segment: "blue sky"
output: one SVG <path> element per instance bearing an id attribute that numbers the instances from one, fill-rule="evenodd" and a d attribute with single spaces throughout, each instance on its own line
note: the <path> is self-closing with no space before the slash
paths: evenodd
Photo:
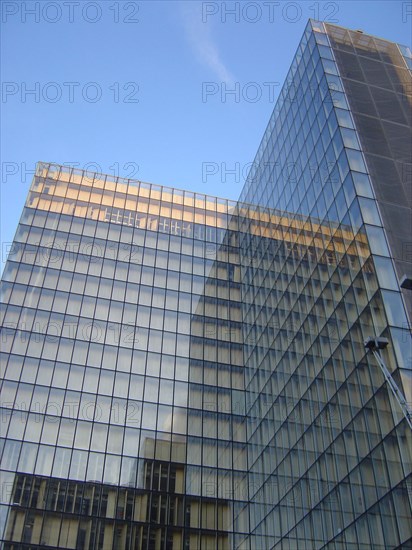
<path id="1" fill-rule="evenodd" d="M 41 160 L 71 165 L 235 199 L 239 195 L 249 164 L 253 158 L 309 16 L 410 45 L 411 40 L 412 2 L 399 1 L 287 2 L 114 1 L 50 1 L 24 2 L 2 0 L 2 44 L 1 237 L 3 262 L 7 245 L 13 238 L 29 186 L 36 161 Z"/>

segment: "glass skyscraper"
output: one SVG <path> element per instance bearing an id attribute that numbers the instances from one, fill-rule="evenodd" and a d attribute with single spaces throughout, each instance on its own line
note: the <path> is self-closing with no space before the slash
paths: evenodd
<path id="1" fill-rule="evenodd" d="M 2 498 L 0 532 L 4 549 L 235 550 L 389 549 L 412 548 L 411 500 L 412 494 L 410 413 L 412 360 L 410 325 L 411 233 L 411 52 L 406 47 L 332 25 L 309 21 L 238 202 L 39 162 L 3 275 L 2 284 Z M 369 337 L 387 338 L 380 355 L 390 374 L 388 382 L 376 356 L 364 348 Z"/>

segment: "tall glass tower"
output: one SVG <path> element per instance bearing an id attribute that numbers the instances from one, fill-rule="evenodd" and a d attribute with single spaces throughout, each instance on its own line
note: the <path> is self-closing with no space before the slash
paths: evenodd
<path id="1" fill-rule="evenodd" d="M 412 548 L 411 400 L 411 209 L 411 52 L 405 47 L 338 26 L 309 22 L 238 202 L 39 162 L 2 278 L 2 417 L 0 538 L 5 549 L 232 550 L 392 549 Z M 374 354 L 363 342 L 378 339 Z"/>
<path id="2" fill-rule="evenodd" d="M 410 548 L 412 544 L 411 519 L 411 420 L 412 356 L 410 326 L 412 258 L 410 251 L 412 208 L 411 108 L 411 53 L 409 48 L 339 27 L 310 20 L 265 133 L 240 201 L 287 212 L 287 233 L 278 229 L 279 239 L 255 238 L 251 247 L 248 235 L 241 235 L 240 250 L 258 260 L 258 270 L 241 280 L 244 288 L 245 378 L 249 479 L 254 480 L 249 492 L 251 547 L 277 550 L 306 548 L 361 549 Z M 364 341 L 377 337 L 387 338 L 386 348 L 375 355 L 365 350 Z M 389 371 L 387 382 L 380 360 Z"/>

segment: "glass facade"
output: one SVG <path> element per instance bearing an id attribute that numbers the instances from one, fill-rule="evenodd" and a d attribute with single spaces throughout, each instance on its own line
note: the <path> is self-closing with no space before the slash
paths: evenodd
<path id="1" fill-rule="evenodd" d="M 382 355 L 395 381 L 411 405 L 411 342 L 410 327 L 394 264 L 410 275 L 412 258 L 399 257 L 399 245 L 407 240 L 411 201 L 410 181 L 398 177 L 411 161 L 409 144 L 411 95 L 410 50 L 360 33 L 310 20 L 300 44 L 240 200 L 288 212 L 290 239 L 270 241 L 261 236 L 250 246 L 247 235 L 241 235 L 240 249 L 258 260 L 258 270 L 242 279 L 247 292 L 244 299 L 245 361 L 249 469 L 251 482 L 251 547 L 277 550 L 306 548 L 365 549 L 410 548 L 412 544 L 411 519 L 411 431 L 406 416 L 388 388 L 374 356 L 366 353 L 364 342 L 368 337 L 384 336 L 390 343 Z M 393 165 L 393 178 L 389 181 L 378 165 Z M 364 101 L 362 94 L 369 89 L 376 98 L 375 103 Z M 386 133 L 366 127 L 379 121 Z M 390 85 L 389 97 L 378 104 L 377 100 Z M 391 143 L 385 153 L 377 149 L 384 141 Z M 393 203 L 400 201 L 404 204 L 393 216 Z M 381 189 L 391 188 L 384 199 Z M 361 118 L 375 104 L 376 110 Z"/>
<path id="2" fill-rule="evenodd" d="M 6 520 L 5 548 L 18 548 L 12 541 L 30 543 L 33 547 L 92 548 L 229 548 L 235 531 L 242 533 L 248 523 L 242 520 L 247 499 L 245 476 L 247 463 L 241 328 L 241 302 L 237 220 L 230 217 L 237 205 L 226 200 L 130 181 L 123 181 L 39 163 L 3 277 L 5 378 L 3 393 L 5 446 L 3 456 L 12 506 Z"/>
<path id="3" fill-rule="evenodd" d="M 401 393 L 411 402 L 411 344 L 407 290 L 403 296 L 398 279 L 410 269 L 411 259 L 403 253 L 412 196 L 403 173 L 410 162 L 404 140 L 410 124 L 410 51 L 403 47 L 331 25 L 309 22 L 238 202 L 39 162 L 3 275 L 2 284 L 2 497 L 0 531 L 5 549 L 233 550 L 380 549 L 412 547 L 411 508 L 411 432 L 405 413 L 393 395 L 374 356 L 365 350 L 364 340 L 380 335 L 389 341 L 381 355 Z M 394 213 L 389 185 L 402 190 L 402 207 Z M 368 92 L 373 97 L 374 113 L 363 96 Z"/>

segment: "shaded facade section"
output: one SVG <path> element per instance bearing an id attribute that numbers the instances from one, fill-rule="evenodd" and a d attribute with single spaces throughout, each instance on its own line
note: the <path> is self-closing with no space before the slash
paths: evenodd
<path id="1" fill-rule="evenodd" d="M 335 57 L 349 104 L 359 136 L 373 188 L 380 209 L 392 256 L 395 260 L 398 277 L 401 279 L 403 275 L 412 276 L 412 75 L 411 77 L 412 63 L 410 49 L 357 31 L 352 31 L 331 25 L 325 25 Z M 412 318 L 412 303 L 411 292 L 405 291 L 404 297 L 408 304 L 409 317 Z"/>

